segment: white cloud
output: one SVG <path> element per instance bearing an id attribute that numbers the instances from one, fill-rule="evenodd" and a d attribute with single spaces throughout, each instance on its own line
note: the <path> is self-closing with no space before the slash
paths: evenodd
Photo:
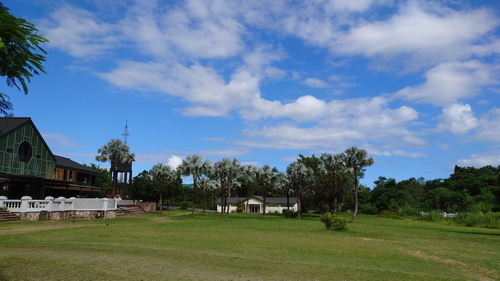
<path id="1" fill-rule="evenodd" d="M 49 19 L 40 20 L 38 27 L 40 30 L 50 41 L 49 47 L 55 47 L 67 52 L 72 56 L 83 59 L 99 57 L 112 48 L 116 48 L 122 38 L 117 34 L 116 29 L 112 24 L 106 23 L 98 19 L 95 15 L 88 11 L 71 5 L 64 5 L 58 10 L 52 13 Z"/>
<path id="2" fill-rule="evenodd" d="M 492 151 L 487 153 L 481 154 L 475 154 L 471 155 L 467 158 L 462 158 L 457 160 L 457 165 L 459 166 L 463 166 L 467 167 L 470 166 L 479 168 L 482 167 L 490 165 L 495 167 L 500 166 L 500 151 Z"/>
<path id="3" fill-rule="evenodd" d="M 301 83 L 307 86 L 315 88 L 328 88 L 330 85 L 326 82 L 322 80 L 315 78 L 308 78 L 301 82 Z"/>
<path id="4" fill-rule="evenodd" d="M 240 112 L 244 118 L 257 121 L 261 119 L 272 118 L 279 120 L 286 119 L 290 121 L 275 124 L 269 123 L 261 127 L 255 126 L 248 127 L 245 132 L 249 139 L 238 143 L 250 146 L 286 149 L 304 149 L 337 148 L 365 141 L 372 142 L 384 142 L 401 145 L 419 146 L 425 145 L 425 141 L 407 128 L 418 118 L 418 113 L 412 108 L 404 106 L 394 109 L 388 108 L 388 100 L 380 97 L 368 99 L 334 100 L 327 103 L 312 96 L 304 96 L 291 103 L 285 104 L 276 101 L 272 102 L 263 100 L 256 101 L 252 110 Z M 264 141 L 253 141 L 253 139 L 264 139 Z"/>
<path id="5" fill-rule="evenodd" d="M 168 165 L 173 169 L 177 169 L 177 168 L 182 162 L 182 158 L 178 156 L 174 155 L 173 155 L 168 159 L 167 164 Z"/>
<path id="6" fill-rule="evenodd" d="M 425 73 L 426 81 L 418 86 L 409 86 L 397 92 L 394 96 L 411 101 L 444 106 L 452 104 L 461 99 L 467 98 L 471 98 L 477 95 L 482 86 L 490 85 L 499 83 L 497 76 L 498 72 L 496 68 L 490 65 L 485 64 L 475 60 L 462 62 L 456 61 L 443 63 L 431 69 Z"/>
<path id="7" fill-rule="evenodd" d="M 462 135 L 473 129 L 475 129 L 478 125 L 478 120 L 475 116 L 469 104 L 455 104 L 448 107 L 442 109 L 442 114 L 437 118 L 440 122 L 437 128 L 443 131 L 446 130 L 451 132 L 455 134 Z"/>
<path id="8" fill-rule="evenodd" d="M 409 63 L 410 68 L 418 68 L 445 61 L 467 57 L 476 52 L 472 49 L 482 45 L 476 42 L 499 25 L 499 19 L 492 12 L 484 9 L 457 11 L 428 2 L 408 1 L 406 6 L 400 7 L 398 13 L 384 21 L 366 22 L 352 28 L 337 38 L 331 45 L 333 51 L 343 54 L 357 54 L 372 58 L 398 60 L 398 63 Z M 495 52 L 490 47 L 490 52 Z"/>
<path id="9" fill-rule="evenodd" d="M 487 142 L 491 142 L 500 143 L 500 108 L 493 108 L 481 116 L 478 121 L 479 122 L 479 126 L 471 138 L 475 141 Z"/>

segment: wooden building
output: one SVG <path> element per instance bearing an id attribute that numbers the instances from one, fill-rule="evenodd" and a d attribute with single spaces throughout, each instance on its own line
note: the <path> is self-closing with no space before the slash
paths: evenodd
<path id="1" fill-rule="evenodd" d="M 89 196 L 103 192 L 102 188 L 93 186 L 99 173 L 86 166 L 77 163 L 67 158 L 54 155 L 30 118 L 4 117 L 0 119 L 0 196 L 5 196 L 12 199 L 30 196 L 35 199 L 42 199 L 46 196 Z"/>

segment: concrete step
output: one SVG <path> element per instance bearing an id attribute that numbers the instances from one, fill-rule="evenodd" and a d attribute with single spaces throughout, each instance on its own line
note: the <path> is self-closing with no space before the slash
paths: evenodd
<path id="1" fill-rule="evenodd" d="M 12 213 L 10 213 L 7 209 L 3 208 L 0 208 L 0 222 L 18 221 L 21 219 L 16 215 Z"/>

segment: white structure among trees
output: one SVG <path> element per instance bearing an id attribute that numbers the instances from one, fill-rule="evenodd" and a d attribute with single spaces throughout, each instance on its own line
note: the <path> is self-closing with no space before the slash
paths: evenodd
<path id="1" fill-rule="evenodd" d="M 248 213 L 262 213 L 263 211 L 264 200 L 262 196 L 253 196 L 248 198 L 240 198 L 232 197 L 228 198 L 228 204 L 229 212 L 238 212 L 238 206 L 241 212 Z M 267 197 L 266 200 L 266 213 L 282 213 L 286 209 L 292 210 L 296 212 L 298 210 L 297 203 L 297 198 L 293 197 L 289 197 L 289 207 L 288 205 L 286 197 Z M 221 213 L 221 207 L 222 209 L 220 199 L 217 204 L 217 211 Z"/>

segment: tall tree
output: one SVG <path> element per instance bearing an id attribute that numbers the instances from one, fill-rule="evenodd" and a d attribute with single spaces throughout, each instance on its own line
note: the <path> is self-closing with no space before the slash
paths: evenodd
<path id="1" fill-rule="evenodd" d="M 160 213 L 162 213 L 163 207 L 163 195 L 165 190 L 167 186 L 176 181 L 179 176 L 178 172 L 170 168 L 170 166 L 161 164 L 155 164 L 149 172 L 150 177 L 154 184 L 159 195 L 159 205 Z"/>
<path id="2" fill-rule="evenodd" d="M 220 182 L 220 187 L 221 211 L 220 216 L 223 217 L 229 212 L 229 207 L 228 202 L 233 185 L 237 183 L 237 179 L 241 176 L 242 171 L 240 163 L 237 159 L 232 159 L 226 158 L 214 163 L 213 171 L 213 176 L 217 178 Z"/>
<path id="3" fill-rule="evenodd" d="M 129 151 L 129 146 L 125 144 L 120 140 L 116 139 L 113 139 L 97 150 L 100 155 L 96 156 L 96 160 L 100 162 L 104 162 L 111 161 L 111 170 L 113 178 L 112 181 L 112 185 L 113 195 L 116 193 L 117 171 L 119 164 L 130 163 L 134 161 L 135 155 Z"/>
<path id="4" fill-rule="evenodd" d="M 246 187 L 247 195 L 247 199 L 253 196 L 254 186 L 255 181 L 257 176 L 257 171 L 259 170 L 255 167 L 251 165 L 246 165 L 241 167 L 241 176 L 240 178 L 243 186 Z M 248 213 L 249 211 L 249 200 L 247 200 L 246 203 L 245 208 L 245 212 Z"/>
<path id="5" fill-rule="evenodd" d="M 209 160 L 205 159 L 201 156 L 197 155 L 189 155 L 182 161 L 181 165 L 179 165 L 178 169 L 182 174 L 186 176 L 191 174 L 193 178 L 193 184 L 192 207 L 192 215 L 194 218 L 196 199 L 198 185 L 198 181 L 201 175 L 205 174 L 209 171 L 211 164 Z"/>
<path id="6" fill-rule="evenodd" d="M 335 214 L 338 210 L 339 186 L 339 180 L 338 182 L 339 174 L 343 171 L 345 171 L 345 164 L 344 157 L 340 154 L 334 154 L 336 155 L 328 154 L 323 154 L 320 158 L 320 167 L 326 172 L 331 172 L 333 176 L 333 201 L 334 199 L 333 206 L 333 211 Z"/>
<path id="7" fill-rule="evenodd" d="M 38 30 L 35 28 L 34 24 L 24 19 L 13 16 L 5 6 L 0 2 L 0 76 L 6 77 L 6 82 L 9 87 L 15 86 L 17 88 L 27 94 L 28 90 L 27 84 L 33 75 L 37 75 L 41 72 L 46 73 L 42 64 L 45 60 L 46 51 L 40 45 L 49 41 L 46 38 L 38 34 Z M 0 93 L 0 113 L 4 115 L 13 108 L 6 94 Z"/>
<path id="8" fill-rule="evenodd" d="M 363 171 L 364 167 L 370 166 L 374 164 L 374 159 L 370 157 L 367 157 L 367 151 L 356 147 L 349 147 L 344 153 L 345 160 L 346 166 L 352 169 L 354 180 L 353 196 L 354 198 L 354 210 L 352 216 L 352 221 L 354 222 L 356 218 L 358 210 L 359 201 L 358 197 L 359 191 L 359 174 Z"/>
<path id="9" fill-rule="evenodd" d="M 257 170 L 257 175 L 259 182 L 263 189 L 263 209 L 262 218 L 265 218 L 266 216 L 267 196 L 269 191 L 269 187 L 274 184 L 278 171 L 276 167 L 271 168 L 270 166 L 266 165 L 263 166 L 263 167 Z"/>
<path id="10" fill-rule="evenodd" d="M 207 195 L 208 191 L 213 190 L 216 186 L 217 182 L 207 177 L 202 177 L 198 180 L 199 188 L 200 186 L 203 192 L 203 212 L 205 212 L 207 204 Z"/>
<path id="11" fill-rule="evenodd" d="M 301 219 L 303 194 L 304 190 L 307 186 L 311 186 L 314 182 L 314 170 L 310 167 L 301 162 L 296 161 L 290 164 L 287 168 L 287 174 L 292 185 L 296 192 L 297 197 L 298 213 L 298 219 Z"/>

